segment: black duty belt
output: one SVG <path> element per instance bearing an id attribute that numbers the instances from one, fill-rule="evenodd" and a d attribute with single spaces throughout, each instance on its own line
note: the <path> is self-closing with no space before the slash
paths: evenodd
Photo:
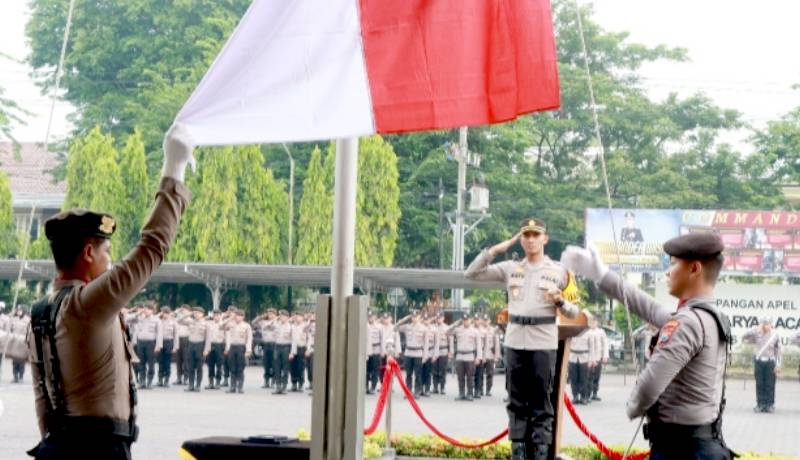
<path id="1" fill-rule="evenodd" d="M 529 325 L 533 326 L 536 325 L 555 324 L 556 320 L 556 316 L 544 316 L 542 317 L 513 315 L 509 315 L 509 322 L 513 324 L 525 325 Z"/>
<path id="2" fill-rule="evenodd" d="M 277 343 L 274 345 L 277 347 L 285 347 L 290 348 L 291 346 L 291 344 L 287 344 Z"/>
<path id="3" fill-rule="evenodd" d="M 673 442 L 680 442 L 681 439 L 688 439 L 690 438 L 708 440 L 712 440 L 718 438 L 718 433 L 716 433 L 712 424 L 702 425 L 683 425 L 667 423 L 653 422 L 644 425 L 643 430 L 644 438 L 654 443 L 658 443 L 666 441 Z"/>
<path id="4" fill-rule="evenodd" d="M 77 434 L 95 436 L 103 434 L 112 435 L 127 439 L 134 443 L 137 440 L 139 431 L 137 426 L 133 420 L 127 421 L 103 417 L 81 416 L 65 416 L 63 417 L 57 417 L 56 420 L 48 420 L 48 426 L 52 427 L 49 432 L 53 434 L 63 433 L 72 436 Z"/>
<path id="5" fill-rule="evenodd" d="M 409 351 L 422 351 L 423 349 L 423 347 L 414 347 L 406 346 L 406 350 Z"/>
<path id="6" fill-rule="evenodd" d="M 477 352 L 473 350 L 474 351 L 458 351 L 457 350 L 456 355 L 473 355 L 473 356 L 477 354 Z"/>
<path id="7" fill-rule="evenodd" d="M 570 352 L 574 354 L 585 354 L 589 352 L 588 350 L 571 350 Z"/>

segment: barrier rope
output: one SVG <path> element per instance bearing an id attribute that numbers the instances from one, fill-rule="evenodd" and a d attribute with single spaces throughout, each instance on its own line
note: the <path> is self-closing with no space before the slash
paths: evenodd
<path id="1" fill-rule="evenodd" d="M 430 431 L 443 440 L 458 447 L 474 449 L 484 447 L 498 442 L 507 436 L 508 428 L 494 437 L 486 441 L 478 443 L 464 443 L 443 433 L 426 418 L 410 390 L 406 385 L 399 365 L 394 358 L 388 356 L 382 383 L 381 390 L 370 425 L 364 431 L 364 435 L 371 435 L 376 431 L 383 414 L 387 400 L 391 391 L 393 381 L 392 377 L 396 377 L 401 389 L 415 412 Z M 608 458 L 612 460 L 643 460 L 649 457 L 650 452 L 644 452 L 626 456 L 622 453 L 611 449 L 590 432 L 578 415 L 569 397 L 564 393 L 564 403 L 573 421 L 583 434 L 588 437 L 597 448 Z"/>
<path id="2" fill-rule="evenodd" d="M 605 456 L 612 460 L 643 460 L 649 457 L 650 453 L 649 451 L 626 456 L 625 458 L 624 454 L 617 451 L 612 450 L 601 441 L 591 432 L 587 428 L 578 415 L 569 397 L 564 393 L 564 399 L 565 405 L 573 421 L 583 434 L 588 437 Z"/>

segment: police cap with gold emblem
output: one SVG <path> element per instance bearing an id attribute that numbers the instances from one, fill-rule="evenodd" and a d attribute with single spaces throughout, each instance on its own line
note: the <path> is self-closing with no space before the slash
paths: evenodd
<path id="1" fill-rule="evenodd" d="M 116 229 L 116 223 L 114 219 L 110 214 L 102 213 L 97 213 L 84 209 L 74 209 L 56 214 L 45 222 L 45 235 L 50 242 L 66 239 L 98 237 L 97 238 L 109 239 L 114 233 Z"/>
<path id="2" fill-rule="evenodd" d="M 689 260 L 708 260 L 716 258 L 720 256 L 724 249 L 724 244 L 718 235 L 711 233 L 691 233 L 668 240 L 664 245 L 664 251 L 669 255 L 680 259 Z"/>
<path id="3" fill-rule="evenodd" d="M 546 225 L 542 220 L 535 218 L 531 217 L 523 220 L 520 224 L 520 233 L 532 232 L 541 233 L 543 234 L 547 232 Z"/>

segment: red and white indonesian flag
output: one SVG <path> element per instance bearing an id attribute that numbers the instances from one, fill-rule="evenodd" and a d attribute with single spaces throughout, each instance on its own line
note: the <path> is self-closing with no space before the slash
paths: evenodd
<path id="1" fill-rule="evenodd" d="M 185 125 L 196 145 L 225 145 L 332 139 L 372 134 L 437 129 L 502 122 L 530 112 L 559 107 L 559 82 L 549 0 L 254 0 L 229 40 L 175 120 Z"/>

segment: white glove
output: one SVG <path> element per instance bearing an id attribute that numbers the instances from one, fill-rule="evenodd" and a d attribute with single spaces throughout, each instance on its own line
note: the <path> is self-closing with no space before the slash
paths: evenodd
<path id="1" fill-rule="evenodd" d="M 566 248 L 561 257 L 561 264 L 566 268 L 596 283 L 598 283 L 608 273 L 609 269 L 603 262 L 596 248 L 591 244 L 588 249 L 570 245 Z"/>
<path id="2" fill-rule="evenodd" d="M 182 182 L 184 181 L 185 170 L 187 165 L 191 165 L 193 172 L 196 166 L 193 154 L 194 144 L 186 128 L 183 124 L 177 123 L 171 126 L 166 135 L 163 143 L 164 155 L 164 164 L 162 173 L 162 177 L 169 177 Z"/>

